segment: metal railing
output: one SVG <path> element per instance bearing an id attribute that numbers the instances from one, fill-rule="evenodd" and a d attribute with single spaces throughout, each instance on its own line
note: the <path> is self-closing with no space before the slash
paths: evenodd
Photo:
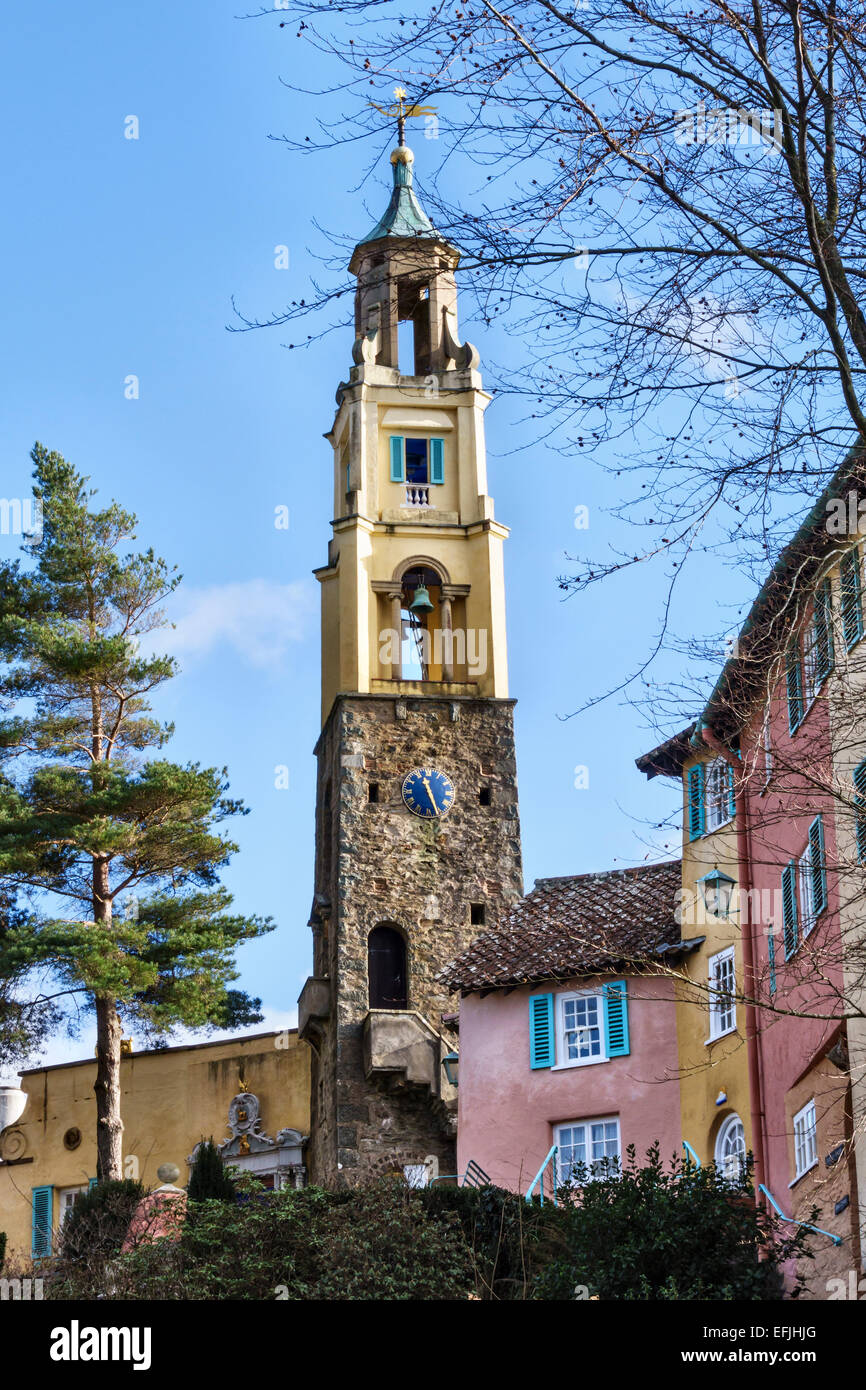
<path id="1" fill-rule="evenodd" d="M 683 1147 L 689 1160 L 694 1163 L 696 1167 L 701 1167 L 701 1161 L 695 1150 L 688 1141 L 683 1140 Z"/>
<path id="2" fill-rule="evenodd" d="M 810 1223 L 800 1221 L 795 1218 L 785 1216 L 774 1198 L 764 1184 L 760 1184 L 759 1189 L 767 1198 L 782 1221 L 797 1225 L 827 1236 L 837 1247 L 842 1245 L 842 1238 Z"/>
<path id="3" fill-rule="evenodd" d="M 557 1185 L 556 1157 L 558 1150 L 558 1145 L 553 1145 L 538 1172 L 526 1192 L 526 1200 L 530 1202 L 537 1185 L 540 1202 L 543 1206 L 545 1198 L 544 1189 L 544 1179 L 546 1171 L 550 1166 L 551 1184 L 551 1196 L 553 1203 L 557 1206 L 557 1199 L 556 1195 Z"/>

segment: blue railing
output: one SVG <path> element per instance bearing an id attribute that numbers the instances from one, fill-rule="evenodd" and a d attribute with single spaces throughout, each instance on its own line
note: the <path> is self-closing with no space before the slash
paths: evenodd
<path id="1" fill-rule="evenodd" d="M 701 1167 L 701 1161 L 695 1150 L 688 1141 L 683 1140 L 683 1147 L 689 1160 L 694 1163 L 696 1167 Z"/>
<path id="2" fill-rule="evenodd" d="M 542 1206 L 545 1200 L 544 1191 L 544 1177 L 549 1165 L 551 1174 L 551 1195 L 554 1205 L 557 1205 L 556 1190 L 557 1186 L 556 1156 L 559 1148 L 555 1144 L 550 1150 L 541 1167 L 526 1192 L 526 1200 L 530 1202 L 537 1185 L 539 1198 Z"/>
<path id="3" fill-rule="evenodd" d="M 837 1246 L 843 1245 L 842 1238 L 810 1223 L 802 1222 L 792 1217 L 786 1217 L 776 1201 L 764 1184 L 760 1184 L 759 1189 L 767 1198 L 782 1221 L 797 1225 L 827 1236 Z"/>
<path id="4" fill-rule="evenodd" d="M 455 1181 L 458 1186 L 479 1187 L 490 1185 L 491 1179 L 478 1163 L 470 1159 L 464 1174 L 444 1174 L 431 1179 L 429 1186 L 446 1181 Z"/>

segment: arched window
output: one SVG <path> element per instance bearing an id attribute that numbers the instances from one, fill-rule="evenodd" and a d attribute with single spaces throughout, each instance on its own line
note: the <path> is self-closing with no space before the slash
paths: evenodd
<path id="1" fill-rule="evenodd" d="M 729 1180 L 736 1181 L 744 1170 L 746 1158 L 746 1146 L 743 1122 L 737 1114 L 733 1114 L 724 1121 L 717 1135 L 715 1147 L 715 1162 L 720 1173 Z"/>
<path id="2" fill-rule="evenodd" d="M 369 1005 L 370 1009 L 406 1009 L 408 1005 L 406 955 L 406 943 L 401 933 L 394 928 L 386 925 L 379 925 L 370 932 L 368 940 L 368 973 Z"/>
<path id="3" fill-rule="evenodd" d="M 430 567 L 418 566 L 405 572 L 402 578 L 402 599 L 401 606 L 402 632 L 402 675 L 405 680 L 428 680 L 431 665 L 439 654 L 435 652 L 432 634 L 442 621 L 438 618 L 441 602 L 440 591 L 442 581 L 440 575 Z M 412 610 L 411 605 L 420 588 L 425 590 L 432 608 L 430 612 L 420 609 Z"/>

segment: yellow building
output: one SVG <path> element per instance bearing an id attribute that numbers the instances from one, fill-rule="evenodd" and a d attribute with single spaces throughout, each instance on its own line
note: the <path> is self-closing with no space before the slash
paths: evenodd
<path id="1" fill-rule="evenodd" d="M 310 1051 L 293 1029 L 287 1031 L 123 1055 L 121 1067 L 121 1103 L 124 1126 L 124 1175 L 153 1188 L 164 1179 L 157 1169 L 176 1168 L 179 1176 L 169 1179 L 185 1187 L 194 1149 L 203 1138 L 214 1138 L 225 1162 L 257 1176 L 267 1188 L 304 1184 L 306 1175 L 304 1150 L 309 1131 L 310 1097 Z M 20 1095 L 5 1093 L 6 1120 L 23 1108 L 0 1132 L 0 1229 L 7 1232 L 9 1255 L 48 1254 L 56 1244 L 56 1232 L 77 1195 L 96 1180 L 95 1060 L 86 1060 L 24 1071 Z"/>
<path id="2" fill-rule="evenodd" d="M 685 979 L 678 984 L 677 1021 L 682 1132 L 688 1152 L 702 1163 L 715 1162 L 726 1167 L 734 1167 L 752 1147 L 749 1082 L 743 1004 L 729 993 L 743 990 L 743 966 L 738 889 L 738 857 L 733 779 L 730 764 L 705 745 L 691 728 L 638 760 L 638 766 L 649 777 L 660 775 L 682 778 L 683 798 L 682 888 L 679 914 L 683 939 L 699 943 L 678 968 Z"/>

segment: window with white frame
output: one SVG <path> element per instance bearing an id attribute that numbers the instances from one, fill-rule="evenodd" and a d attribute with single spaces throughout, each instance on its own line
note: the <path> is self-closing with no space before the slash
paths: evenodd
<path id="1" fill-rule="evenodd" d="M 817 1133 L 815 1101 L 811 1100 L 793 1117 L 795 1164 L 796 1177 L 799 1178 L 817 1163 Z"/>
<path id="2" fill-rule="evenodd" d="M 719 758 L 707 764 L 705 790 L 705 828 L 708 833 L 720 827 L 731 819 L 731 782 L 729 765 L 725 759 Z"/>
<path id="3" fill-rule="evenodd" d="M 731 947 L 709 958 L 709 969 L 710 1040 L 715 1039 L 735 1030 L 736 1026 L 735 981 L 735 949 Z"/>
<path id="4" fill-rule="evenodd" d="M 60 1189 L 59 1196 L 59 1217 L 61 1225 L 65 1222 L 78 1199 L 88 1191 L 87 1185 Z"/>
<path id="5" fill-rule="evenodd" d="M 743 1122 L 737 1114 L 732 1114 L 724 1121 L 717 1135 L 714 1156 L 716 1165 L 723 1177 L 730 1181 L 736 1181 L 743 1173 L 746 1161 L 746 1146 Z"/>
<path id="6" fill-rule="evenodd" d="M 590 1120 L 570 1121 L 555 1127 L 555 1141 L 558 1151 L 558 1178 L 560 1182 L 566 1182 L 588 1176 L 590 1180 L 609 1175 L 618 1168 L 621 1160 L 621 1149 L 619 1121 L 616 1116 Z M 577 1170 L 582 1167 L 588 1171 L 582 1174 Z"/>
<path id="7" fill-rule="evenodd" d="M 803 633 L 802 659 L 803 685 L 803 698 L 806 711 L 812 705 L 821 683 L 819 671 L 818 644 L 816 628 L 814 623 L 809 623 Z"/>
<path id="8" fill-rule="evenodd" d="M 606 1061 L 603 1000 L 599 992 L 583 992 L 557 995 L 558 1031 L 557 1057 L 559 1066 L 574 1066 Z"/>

